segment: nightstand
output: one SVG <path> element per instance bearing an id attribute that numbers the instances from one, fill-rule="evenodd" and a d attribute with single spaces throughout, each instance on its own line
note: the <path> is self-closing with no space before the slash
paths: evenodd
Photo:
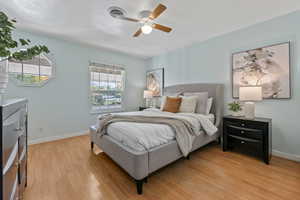
<path id="1" fill-rule="evenodd" d="M 139 109 L 139 111 L 142 111 L 150 107 L 146 107 L 140 106 Z"/>
<path id="2" fill-rule="evenodd" d="M 245 151 L 251 154 L 255 154 L 263 159 L 263 161 L 268 165 L 271 158 L 272 144 L 272 120 L 268 118 L 263 118 L 247 119 L 243 117 L 225 116 L 223 119 L 223 151 L 226 151 L 231 148 L 238 149 Z"/>

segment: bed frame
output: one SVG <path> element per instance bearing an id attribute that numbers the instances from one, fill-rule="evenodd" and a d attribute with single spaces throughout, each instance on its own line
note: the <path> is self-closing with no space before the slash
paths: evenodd
<path id="1" fill-rule="evenodd" d="M 143 183 L 147 181 L 147 177 L 152 173 L 161 168 L 177 160 L 183 156 L 175 139 L 174 140 L 166 144 L 161 145 L 147 151 L 136 151 L 126 146 L 107 135 L 99 138 L 96 133 L 96 126 L 90 126 L 91 146 L 92 150 L 95 144 L 112 159 L 132 177 L 135 179 L 137 187 L 137 193 L 142 194 Z M 198 83 L 196 84 L 187 84 L 171 86 L 164 88 L 164 95 L 171 95 L 180 92 L 208 92 L 209 96 L 214 98 L 211 111 L 215 116 L 215 124 L 218 128 L 218 133 L 211 136 L 206 135 L 208 134 L 201 134 L 194 140 L 192 151 L 194 151 L 207 144 L 218 139 L 220 141 L 223 110 L 223 104 L 224 100 L 223 91 L 223 84 L 208 84 Z"/>

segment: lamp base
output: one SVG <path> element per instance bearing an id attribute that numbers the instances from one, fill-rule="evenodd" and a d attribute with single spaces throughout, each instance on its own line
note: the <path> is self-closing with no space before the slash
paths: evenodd
<path id="1" fill-rule="evenodd" d="M 147 98 L 145 99 L 146 103 L 145 101 L 145 106 L 148 108 L 153 107 L 153 102 L 152 98 Z"/>
<path id="2" fill-rule="evenodd" d="M 255 117 L 255 103 L 253 102 L 245 102 L 244 108 L 244 112 L 245 118 L 250 119 L 254 119 Z"/>
<path id="3" fill-rule="evenodd" d="M 145 107 L 147 107 L 148 109 L 149 105 L 149 98 L 146 98 L 145 101 Z"/>

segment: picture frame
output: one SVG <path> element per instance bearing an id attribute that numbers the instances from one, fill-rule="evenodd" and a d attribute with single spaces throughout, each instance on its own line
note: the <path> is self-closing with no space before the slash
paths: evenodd
<path id="1" fill-rule="evenodd" d="M 159 68 L 151 70 L 150 70 L 146 72 L 146 82 L 147 90 L 151 90 L 153 93 L 153 97 L 159 97 L 163 96 L 164 80 L 164 68 Z"/>
<path id="2" fill-rule="evenodd" d="M 278 43 L 253 49 L 236 52 L 232 54 L 231 63 L 232 98 L 236 99 L 239 98 L 238 91 L 240 86 L 256 86 L 258 85 L 262 86 L 263 94 L 263 99 L 291 99 L 292 92 L 291 85 L 291 60 L 290 56 L 291 46 L 291 41 L 286 42 Z"/>

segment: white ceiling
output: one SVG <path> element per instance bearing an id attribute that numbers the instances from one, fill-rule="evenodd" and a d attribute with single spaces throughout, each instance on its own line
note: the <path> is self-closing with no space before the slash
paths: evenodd
<path id="1" fill-rule="evenodd" d="M 229 32 L 297 10 L 300 8 L 300 0 L 253 0 L 249 1 L 241 0 L 163 0 L 160 1 L 156 0 L 0 0 L 0 8 L 4 11 L 11 17 L 16 18 L 18 22 L 18 27 L 28 31 L 38 32 L 98 47 L 102 47 L 144 57 L 144 58 L 153 56 L 188 45 L 197 41 L 203 41 L 215 36 Z M 173 31 L 169 34 L 158 31 L 154 31 L 149 35 L 142 35 L 136 39 L 131 36 L 139 29 L 139 24 L 115 19 L 108 14 L 107 9 L 111 6 L 119 6 L 126 10 L 129 17 L 137 18 L 139 12 L 143 10 L 152 10 L 160 3 L 165 4 L 168 8 L 155 22 L 172 27 Z"/>

